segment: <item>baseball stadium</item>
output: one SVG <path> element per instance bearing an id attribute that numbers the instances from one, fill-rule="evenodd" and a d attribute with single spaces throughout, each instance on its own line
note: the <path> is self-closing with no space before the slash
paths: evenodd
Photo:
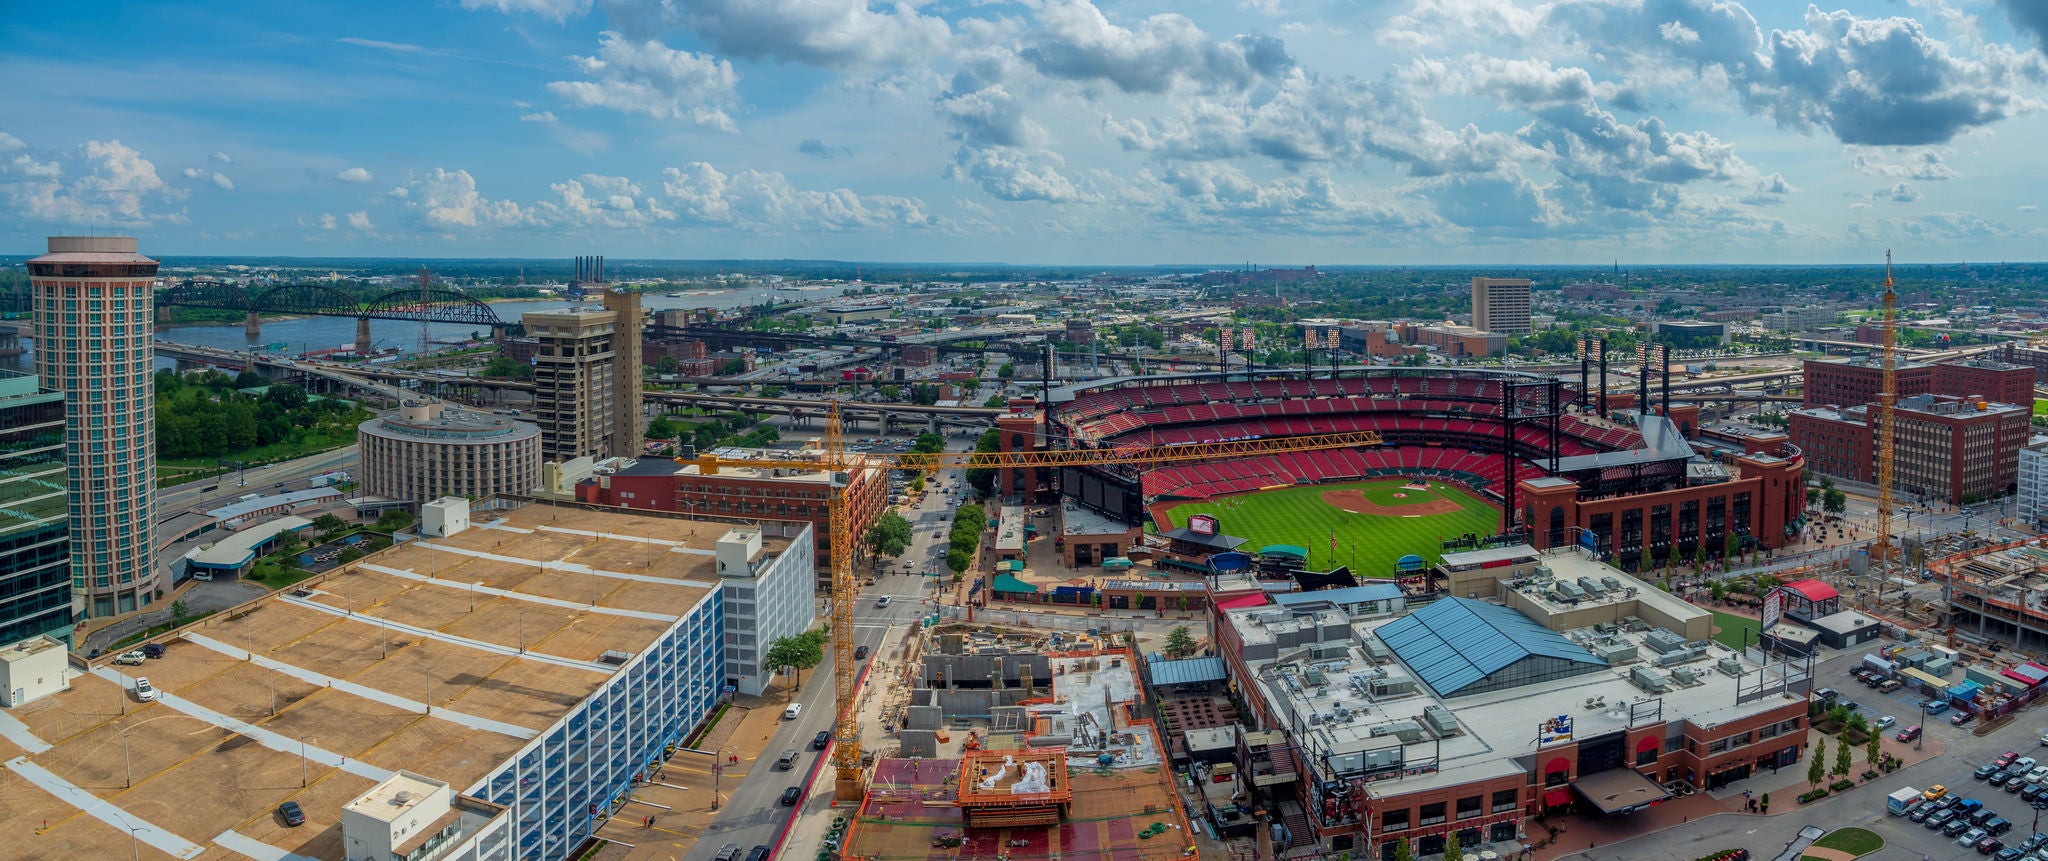
<path id="1" fill-rule="evenodd" d="M 1717 452 L 1691 443 L 1697 408 L 1665 401 L 1648 409 L 1598 410 L 1555 376 L 1502 370 L 1370 367 L 1115 378 L 1050 390 L 1045 408 L 1018 407 L 998 421 L 1002 448 L 1129 448 L 1368 431 L 1383 440 L 1378 447 L 1285 453 L 1157 467 L 1089 466 L 1002 471 L 998 489 L 1006 501 L 1050 501 L 1062 497 L 1120 521 L 1170 532 L 1194 514 L 1211 514 L 1252 546 L 1293 546 L 1310 552 L 1309 564 L 1348 563 L 1362 576 L 1391 576 L 1391 560 L 1416 553 L 1434 562 L 1448 544 L 1530 543 L 1540 549 L 1571 544 L 1593 547 L 1625 567 L 1672 556 L 1719 555 L 1731 548 L 1778 547 L 1803 524 L 1802 457 L 1796 448 L 1781 444 L 1769 451 Z"/>

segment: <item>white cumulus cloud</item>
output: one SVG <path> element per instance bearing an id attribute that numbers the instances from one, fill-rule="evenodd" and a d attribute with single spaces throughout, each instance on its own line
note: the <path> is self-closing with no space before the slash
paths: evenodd
<path id="1" fill-rule="evenodd" d="M 547 90 L 574 106 L 606 108 L 660 118 L 682 118 L 703 126 L 731 132 L 737 128 L 725 109 L 734 100 L 738 74 L 728 62 L 693 52 L 673 49 L 656 40 L 631 40 L 612 30 L 602 33 L 598 55 L 573 57 L 580 71 L 592 80 L 550 82 Z"/>
<path id="2" fill-rule="evenodd" d="M 368 170 L 359 166 L 345 169 L 339 172 L 335 178 L 339 181 L 346 183 L 366 183 L 374 180 L 374 175 Z"/>

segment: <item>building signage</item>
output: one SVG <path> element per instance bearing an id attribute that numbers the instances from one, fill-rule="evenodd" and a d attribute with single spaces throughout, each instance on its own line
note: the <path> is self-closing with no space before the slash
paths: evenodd
<path id="1" fill-rule="evenodd" d="M 1219 522 L 1215 517 L 1207 515 L 1195 515 L 1190 518 L 1188 526 L 1190 532 L 1197 535 L 1212 536 L 1218 534 Z"/>

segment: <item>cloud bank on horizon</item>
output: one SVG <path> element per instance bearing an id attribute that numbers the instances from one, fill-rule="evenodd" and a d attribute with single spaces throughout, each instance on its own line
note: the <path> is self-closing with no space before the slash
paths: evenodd
<path id="1" fill-rule="evenodd" d="M 15 84 L 0 94 L 0 227 L 12 252 L 38 251 L 43 234 L 86 228 L 132 230 L 161 253 L 445 256 L 788 257 L 1114 264 L 1195 261 L 1362 263 L 1826 262 L 1869 259 L 1890 244 L 1907 260 L 2048 260 L 2048 226 L 2033 197 L 2046 169 L 2030 145 L 2048 130 L 2048 4 L 2029 0 L 1838 0 L 1825 6 L 1741 0 L 1257 0 L 1199 5 L 1079 0 L 464 0 L 312 11 L 269 4 L 127 3 L 109 13 L 49 5 L 15 16 L 0 71 Z"/>

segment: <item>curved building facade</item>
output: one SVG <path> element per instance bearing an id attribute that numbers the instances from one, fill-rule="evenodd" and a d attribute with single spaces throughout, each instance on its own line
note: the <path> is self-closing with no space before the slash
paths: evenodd
<path id="1" fill-rule="evenodd" d="M 156 569 L 154 355 L 152 342 L 154 295 L 158 262 L 140 254 L 134 237 L 49 237 L 48 253 L 28 261 L 33 307 L 33 330 L 37 371 L 44 387 L 68 397 L 63 437 L 74 608 L 79 616 L 104 617 L 136 610 L 153 602 L 159 581 Z"/>
<path id="2" fill-rule="evenodd" d="M 445 409 L 442 403 L 407 402 L 398 413 L 364 422 L 358 429 L 362 493 L 422 503 L 444 496 L 481 498 L 495 494 L 526 494 L 540 484 L 540 431 L 536 426 L 495 415 L 459 409 Z"/>

